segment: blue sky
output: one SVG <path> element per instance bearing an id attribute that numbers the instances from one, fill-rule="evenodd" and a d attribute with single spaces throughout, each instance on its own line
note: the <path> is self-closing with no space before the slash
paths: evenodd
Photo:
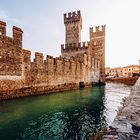
<path id="1" fill-rule="evenodd" d="M 139 16 L 140 10 L 140 4 L 139 0 L 78 0 L 4 0 L 0 0 L 0 20 L 7 22 L 7 32 L 8 36 L 12 36 L 12 26 L 14 25 L 18 26 L 22 28 L 24 32 L 23 37 L 23 48 L 28 49 L 32 51 L 32 58 L 35 51 L 38 51 L 44 53 L 44 57 L 47 54 L 55 56 L 60 56 L 60 44 L 65 43 L 65 30 L 63 22 L 63 13 L 81 10 L 83 21 L 82 37 L 82 41 L 86 41 L 89 40 L 89 27 L 99 25 L 106 24 L 106 66 L 116 67 L 121 66 L 132 64 L 138 64 L 138 60 L 140 59 L 140 24 Z"/>

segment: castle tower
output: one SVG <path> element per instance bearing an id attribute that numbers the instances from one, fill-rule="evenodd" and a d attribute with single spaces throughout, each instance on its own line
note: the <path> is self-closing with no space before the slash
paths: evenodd
<path id="1" fill-rule="evenodd" d="M 81 42 L 81 35 L 82 23 L 82 19 L 80 11 L 75 12 L 69 13 L 68 12 L 68 16 L 65 12 L 64 17 L 64 21 L 66 33 L 65 40 L 65 44 L 69 44 L 74 43 L 79 44 L 77 43 Z"/>
<path id="2" fill-rule="evenodd" d="M 96 26 L 94 30 L 93 26 L 91 29 L 90 27 L 90 41 L 92 45 L 92 48 L 94 56 L 97 54 L 99 55 L 97 56 L 100 62 L 100 81 L 101 79 L 104 83 L 105 81 L 105 25 L 100 26 L 102 27 Z"/>

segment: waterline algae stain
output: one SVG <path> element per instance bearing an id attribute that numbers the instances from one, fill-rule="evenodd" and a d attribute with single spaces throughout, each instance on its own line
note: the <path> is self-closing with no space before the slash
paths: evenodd
<path id="1" fill-rule="evenodd" d="M 90 135 L 94 132 L 101 129 L 101 128 L 110 124 L 113 120 L 116 114 L 117 107 L 119 106 L 122 98 L 129 95 L 130 91 L 130 87 L 120 84 L 112 84 L 110 83 L 105 86 L 89 88 L 80 90 L 70 91 L 50 95 L 46 96 L 39 96 L 31 97 L 15 100 L 8 101 L 4 101 L 0 103 L 0 139 L 9 140 L 16 140 L 14 139 L 21 140 L 54 140 L 77 139 L 83 140 L 88 139 Z"/>

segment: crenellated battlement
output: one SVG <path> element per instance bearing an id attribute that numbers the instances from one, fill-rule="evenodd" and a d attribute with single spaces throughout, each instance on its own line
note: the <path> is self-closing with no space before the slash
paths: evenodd
<path id="1" fill-rule="evenodd" d="M 53 56 L 49 55 L 47 55 L 47 58 L 52 59 L 53 59 Z"/>
<path id="2" fill-rule="evenodd" d="M 30 64 L 31 62 L 31 51 L 23 49 L 22 48 L 22 52 L 23 62 L 26 64 Z"/>
<path id="3" fill-rule="evenodd" d="M 6 35 L 6 22 L 0 21 L 0 58 L 0 76 L 1 74 L 10 75 L 22 75 L 22 59 L 23 61 L 22 54 L 22 35 L 23 31 L 19 28 L 15 26 L 13 26 L 13 35 L 14 36 L 10 37 Z"/>
<path id="4" fill-rule="evenodd" d="M 22 29 L 18 27 L 14 26 L 13 27 L 13 32 L 16 32 L 23 33 Z"/>
<path id="5" fill-rule="evenodd" d="M 106 27 L 106 25 L 102 25 L 100 26 L 90 27 L 90 32 L 95 32 L 93 33 L 98 32 L 102 32 L 100 31 L 104 32 Z"/>
<path id="6" fill-rule="evenodd" d="M 35 57 L 34 61 L 37 67 L 41 67 L 43 64 L 44 63 L 43 58 L 43 53 L 35 52 Z"/>
<path id="7" fill-rule="evenodd" d="M 66 12 L 64 15 L 64 24 L 67 24 L 75 22 L 79 22 L 81 19 L 81 12 L 79 11 L 75 12 L 74 10 L 74 12 L 70 12 L 67 14 Z"/>
<path id="8" fill-rule="evenodd" d="M 84 66 L 84 64 L 75 58 L 74 57 L 69 59 L 67 58 L 63 58 L 62 56 L 56 57 L 54 57 L 50 55 L 46 55 L 46 60 L 43 60 L 44 57 L 43 54 L 44 53 L 36 52 L 35 53 L 34 61 L 32 63 L 31 60 L 31 51 L 23 49 L 22 52 L 23 60 L 26 72 L 28 69 L 29 71 L 29 69 L 32 64 L 31 71 L 36 72 L 40 72 L 38 71 L 42 69 L 45 73 L 45 68 L 48 72 L 48 76 L 53 73 L 58 73 L 62 72 L 62 71 L 67 69 L 67 71 L 72 71 L 72 69 L 71 65 L 75 65 L 75 67 L 78 67 L 80 65 Z M 60 72 L 59 70 L 60 66 L 62 68 Z"/>
<path id="9" fill-rule="evenodd" d="M 13 38 L 21 38 L 22 36 L 23 31 L 22 30 L 21 28 L 14 26 L 13 27 L 12 31 L 13 29 Z M 0 21 L 0 35 L 2 36 L 6 36 L 6 22 Z"/>
<path id="10" fill-rule="evenodd" d="M 13 32 L 13 36 L 11 37 L 7 36 L 6 33 L 6 22 L 0 21 L 0 42 L 4 42 L 3 43 L 12 45 L 17 47 L 22 48 L 22 36 L 23 32 L 21 28 L 15 26 L 14 25 L 12 30 Z"/>
<path id="11" fill-rule="evenodd" d="M 82 42 L 78 43 L 64 44 L 61 45 L 61 50 L 62 54 L 64 52 L 74 51 L 87 50 L 88 46 L 89 48 L 90 43 L 89 40 L 88 42 L 84 42 L 80 43 Z"/>
<path id="12" fill-rule="evenodd" d="M 6 26 L 6 22 L 2 21 L 0 21 L 0 26 L 4 26 L 5 27 Z"/>
<path id="13" fill-rule="evenodd" d="M 60 60 L 64 59 L 60 56 L 55 58 L 57 59 L 55 60 Z"/>
<path id="14" fill-rule="evenodd" d="M 90 27 L 90 38 L 92 36 L 93 37 L 100 36 L 104 36 L 105 35 L 105 31 L 106 25 L 102 25 L 100 26 Z"/>
<path id="15" fill-rule="evenodd" d="M 31 51 L 30 50 L 22 49 L 22 53 L 27 55 L 31 55 Z"/>
<path id="16" fill-rule="evenodd" d="M 6 22 L 0 21 L 0 35 L 2 36 L 6 36 Z"/>
<path id="17" fill-rule="evenodd" d="M 77 59 L 73 57 L 69 58 L 70 59 L 66 58 L 61 57 L 63 56 L 55 57 L 54 57 L 50 55 L 46 55 L 46 60 L 43 60 L 44 56 L 43 57 L 43 53 L 37 52 L 35 52 L 34 60 L 32 63 L 31 58 L 31 51 L 23 49 L 22 52 L 23 60 L 25 68 L 25 73 L 27 70 L 27 74 L 30 67 L 32 68 L 30 70 L 33 72 L 40 72 L 39 70 L 43 70 L 42 73 L 44 70 L 44 74 L 45 74 L 45 70 L 47 70 L 48 71 L 47 76 L 50 76 L 50 74 L 55 73 L 60 73 L 65 70 L 68 71 L 72 71 L 72 65 L 76 66 L 74 67 L 79 67 L 79 65 L 82 66 L 86 65 L 87 62 L 82 62 Z M 60 72 L 59 70 L 60 66 L 62 68 Z M 87 56 L 85 53 L 84 56 L 86 55 Z M 87 61 L 86 59 L 85 61 Z"/>

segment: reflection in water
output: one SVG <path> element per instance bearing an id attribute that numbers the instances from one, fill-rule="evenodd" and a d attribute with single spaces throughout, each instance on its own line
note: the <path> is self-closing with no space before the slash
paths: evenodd
<path id="1" fill-rule="evenodd" d="M 81 140 L 88 139 L 91 134 L 112 122 L 116 113 L 115 110 L 120 103 L 122 97 L 128 96 L 129 92 L 129 87 L 123 85 L 113 84 L 108 84 L 104 87 L 95 87 L 81 90 L 69 91 L 51 95 L 47 96 L 38 96 L 9 101 L 5 101 L 0 103 L 0 139 L 9 140 L 7 139 L 16 140 L 14 139 L 21 140 L 52 140 L 79 139 Z"/>

